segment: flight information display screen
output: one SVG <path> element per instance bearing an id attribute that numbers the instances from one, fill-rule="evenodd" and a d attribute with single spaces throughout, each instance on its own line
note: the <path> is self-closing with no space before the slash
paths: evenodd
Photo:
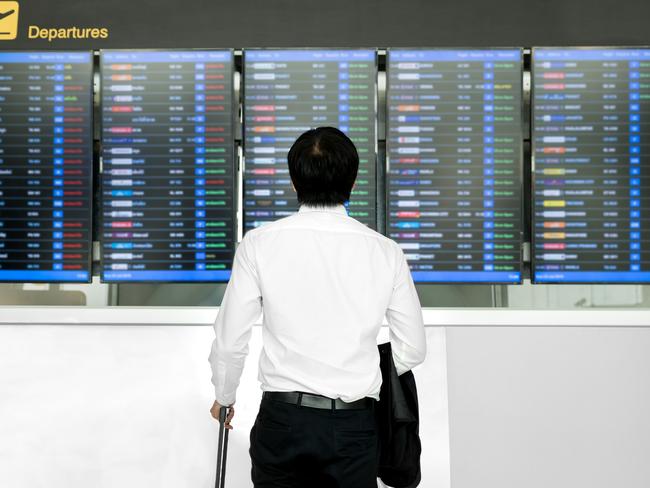
<path id="1" fill-rule="evenodd" d="M 92 56 L 90 52 L 0 52 L 0 282 L 89 282 L 91 278 L 92 162 Z"/>
<path id="2" fill-rule="evenodd" d="M 287 162 L 288 151 L 297 137 L 307 130 L 321 126 L 334 126 L 346 133 L 356 145 L 360 159 L 358 177 L 350 201 L 346 203 L 349 215 L 372 228 L 377 228 L 377 186 L 376 131 L 377 66 L 375 50 L 252 50 L 244 52 L 244 149 L 245 161 L 244 184 L 244 231 L 292 214 L 298 209 L 295 193 L 292 189 Z"/>
<path id="3" fill-rule="evenodd" d="M 392 50 L 388 51 L 387 122 L 388 198 L 387 235 L 399 243 L 404 250 L 415 282 L 519 283 L 522 276 L 521 248 L 522 220 L 522 55 L 520 50 Z"/>
<path id="4" fill-rule="evenodd" d="M 107 282 L 142 281 L 190 282 L 228 281 L 230 275 L 236 237 L 233 114 L 233 61 L 231 51 L 103 51 L 101 55 L 102 113 L 102 279 Z"/>
<path id="5" fill-rule="evenodd" d="M 533 50 L 533 153 L 534 157 L 533 280 L 540 283 L 650 282 L 650 49 L 544 49 Z"/>

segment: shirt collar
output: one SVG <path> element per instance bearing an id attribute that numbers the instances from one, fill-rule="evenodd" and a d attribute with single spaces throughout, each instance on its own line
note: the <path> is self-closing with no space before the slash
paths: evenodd
<path id="1" fill-rule="evenodd" d="M 304 204 L 300 206 L 299 211 L 300 213 L 313 212 L 323 212 L 330 213 L 339 214 L 347 216 L 348 214 L 346 208 L 341 204 L 333 206 L 320 206 L 308 205 Z"/>

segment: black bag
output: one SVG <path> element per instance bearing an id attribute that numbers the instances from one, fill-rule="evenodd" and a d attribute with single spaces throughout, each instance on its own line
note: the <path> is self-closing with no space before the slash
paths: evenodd
<path id="1" fill-rule="evenodd" d="M 228 411 L 228 407 L 221 407 L 219 414 L 219 434 L 218 443 L 217 462 L 215 484 L 215 488 L 223 488 L 225 485 L 225 473 L 227 456 L 228 440 L 228 429 L 225 428 L 225 422 Z"/>
<path id="2" fill-rule="evenodd" d="M 420 460 L 421 452 L 421 444 L 419 434 L 419 415 L 416 384 L 411 370 L 398 377 L 393 359 L 390 343 L 378 345 L 380 354 L 380 367 L 383 380 L 380 392 L 380 400 L 376 409 L 379 434 L 379 444 L 380 448 L 378 476 L 386 485 L 396 488 L 412 488 L 419 485 L 421 478 Z"/>

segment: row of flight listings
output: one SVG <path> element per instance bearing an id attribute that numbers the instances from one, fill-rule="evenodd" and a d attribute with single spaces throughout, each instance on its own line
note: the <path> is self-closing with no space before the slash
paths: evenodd
<path id="1" fill-rule="evenodd" d="M 102 51 L 100 55 L 101 99 L 101 279 L 105 282 L 227 282 L 236 242 L 236 178 L 234 147 L 233 52 L 228 50 Z M 390 49 L 387 56 L 387 129 L 386 234 L 403 246 L 416 282 L 519 283 L 522 279 L 522 53 L 521 49 L 463 50 Z M 533 153 L 532 276 L 533 282 L 650 282 L 650 50 L 638 48 L 542 48 L 533 50 L 532 149 Z M 93 122 L 92 117 L 93 58 L 90 52 L 0 52 L 0 282 L 86 282 L 91 279 Z M 297 209 L 285 157 L 296 136 L 310 128 L 327 125 L 340 127 L 355 142 L 361 158 L 356 191 L 347 205 L 349 215 L 376 229 L 377 225 L 377 53 L 373 50 L 248 50 L 244 52 L 243 110 L 245 158 L 243 200 L 244 231 L 292 214 Z"/>

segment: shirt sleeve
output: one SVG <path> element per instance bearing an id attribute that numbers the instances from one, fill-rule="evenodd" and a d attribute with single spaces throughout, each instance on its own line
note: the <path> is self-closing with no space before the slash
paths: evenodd
<path id="1" fill-rule="evenodd" d="M 214 326 L 215 336 L 209 357 L 212 371 L 212 382 L 214 386 L 216 399 L 221 406 L 231 406 L 236 400 L 236 390 L 239 384 L 246 357 L 249 351 L 248 345 L 254 323 L 258 320 L 262 312 L 262 304 L 261 293 L 250 239 L 248 234 L 239 245 L 235 254 L 232 273 L 217 317 Z"/>
<path id="2" fill-rule="evenodd" d="M 391 347 L 394 361 L 398 375 L 405 373 L 424 361 L 426 354 L 426 342 L 424 326 L 420 303 L 404 252 L 399 249 L 397 269 L 393 291 L 386 315 L 389 326 Z"/>

